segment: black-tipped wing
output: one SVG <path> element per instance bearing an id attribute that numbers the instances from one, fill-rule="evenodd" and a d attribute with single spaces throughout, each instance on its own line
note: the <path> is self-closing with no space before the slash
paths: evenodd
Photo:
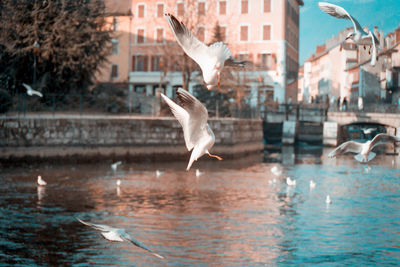
<path id="1" fill-rule="evenodd" d="M 199 64 L 202 69 L 207 64 L 208 56 L 208 47 L 203 43 L 196 38 L 192 33 L 183 23 L 179 21 L 171 14 L 164 14 L 170 27 L 175 36 L 178 43 L 182 47 L 186 54 Z"/>

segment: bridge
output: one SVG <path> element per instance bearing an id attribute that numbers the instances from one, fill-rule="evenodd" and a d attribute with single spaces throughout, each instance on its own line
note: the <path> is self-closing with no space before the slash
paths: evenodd
<path id="1" fill-rule="evenodd" d="M 386 105 L 372 106 L 368 109 L 364 111 L 358 111 L 354 106 L 350 108 L 350 111 L 339 111 L 333 107 L 329 108 L 324 104 L 295 104 L 289 105 L 286 104 L 282 105 L 271 106 L 262 113 L 262 117 L 264 122 L 264 136 L 271 136 L 272 132 L 268 128 L 272 127 L 276 130 L 281 125 L 281 139 L 283 144 L 292 144 L 297 141 L 301 141 L 319 143 L 330 146 L 335 146 L 349 139 L 371 139 L 376 133 L 385 132 L 394 135 L 400 136 L 400 109 L 394 105 Z M 372 133 L 366 134 L 362 131 L 367 128 L 373 129 Z"/>

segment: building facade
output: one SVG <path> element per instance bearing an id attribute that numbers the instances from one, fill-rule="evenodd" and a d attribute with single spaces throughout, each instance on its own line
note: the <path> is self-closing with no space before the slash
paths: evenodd
<path id="1" fill-rule="evenodd" d="M 297 84 L 299 49 L 299 7 L 304 3 L 300 0 L 165 0 L 127 0 L 134 17 L 109 16 L 110 21 L 117 22 L 116 38 L 112 41 L 120 46 L 118 53 L 110 56 L 109 63 L 104 69 L 109 71 L 102 72 L 98 77 L 98 82 L 106 82 L 111 81 L 128 83 L 130 92 L 138 94 L 155 95 L 158 89 L 173 97 L 174 88 L 185 85 L 185 81 L 182 74 L 182 61 L 189 60 L 183 56 L 183 51 L 177 44 L 164 16 L 165 12 L 173 14 L 180 20 L 196 35 L 198 39 L 208 44 L 215 41 L 216 30 L 220 39 L 226 43 L 235 57 L 253 62 L 252 66 L 236 73 L 245 77 L 246 89 L 250 91 L 250 102 L 254 106 L 260 101 L 296 102 L 297 96 Z M 190 92 L 203 83 L 199 70 L 195 68 L 187 86 Z M 108 1 L 110 8 L 116 3 L 123 2 L 119 1 Z M 118 75 L 115 74 L 115 68 L 118 68 Z"/>

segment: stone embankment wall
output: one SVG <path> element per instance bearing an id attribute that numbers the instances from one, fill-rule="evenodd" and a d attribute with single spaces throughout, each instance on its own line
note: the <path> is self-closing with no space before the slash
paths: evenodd
<path id="1" fill-rule="evenodd" d="M 159 118 L 143 117 L 102 116 L 38 117 L 28 117 L 9 117 L 0 119 L 0 160 L 4 161 L 11 160 L 19 160 L 25 158 L 46 159 L 51 158 L 70 159 L 88 161 L 92 161 L 103 157 L 150 161 L 180 159 L 187 159 L 190 154 L 185 147 L 182 128 L 178 122 L 172 117 Z M 256 152 L 261 152 L 263 148 L 263 133 L 261 120 L 250 120 L 223 118 L 225 119 L 210 119 L 209 123 L 215 134 L 216 142 L 211 152 L 226 158 L 233 158 Z"/>

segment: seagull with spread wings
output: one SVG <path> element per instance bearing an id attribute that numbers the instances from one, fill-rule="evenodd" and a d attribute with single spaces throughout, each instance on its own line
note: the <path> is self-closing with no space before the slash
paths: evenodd
<path id="1" fill-rule="evenodd" d="M 233 57 L 228 47 L 223 42 L 217 42 L 208 46 L 198 40 L 186 26 L 175 18 L 172 14 L 165 14 L 168 23 L 179 45 L 183 48 L 184 52 L 198 64 L 202 71 L 204 81 L 209 90 L 216 86 L 220 87 L 220 77 L 224 66 L 244 67 L 246 62 L 237 60 Z"/>
<path id="2" fill-rule="evenodd" d="M 149 252 L 153 255 L 159 258 L 164 259 L 164 257 L 154 252 L 138 241 L 136 240 L 127 233 L 124 229 L 116 228 L 105 225 L 89 223 L 81 220 L 79 218 L 75 218 L 83 224 L 93 228 L 101 232 L 101 234 L 106 240 L 120 242 L 127 241 L 138 247 L 139 247 Z"/>
<path id="3" fill-rule="evenodd" d="M 354 29 L 354 31 L 349 33 L 345 39 L 346 40 L 351 39 L 358 45 L 363 45 L 367 45 L 371 46 L 369 53 L 370 53 L 372 47 L 372 55 L 370 64 L 374 66 L 376 64 L 377 56 L 377 50 L 379 45 L 379 41 L 372 31 L 370 31 L 367 33 L 365 32 L 357 20 L 352 16 L 343 8 L 339 6 L 330 3 L 324 2 L 319 2 L 318 5 L 321 10 L 326 13 L 334 17 L 342 19 L 347 19 L 352 21 Z"/>
<path id="4" fill-rule="evenodd" d="M 42 93 L 33 89 L 32 88 L 30 85 L 23 83 L 21 84 L 25 87 L 27 91 L 26 91 L 29 96 L 36 95 L 40 97 L 43 97 Z"/>
<path id="5" fill-rule="evenodd" d="M 389 134 L 379 133 L 381 134 L 376 135 L 373 139 L 368 141 L 365 143 L 361 143 L 353 141 L 348 141 L 342 144 L 328 154 L 329 157 L 335 157 L 338 155 L 343 154 L 349 152 L 353 153 L 357 153 L 354 158 L 358 161 L 364 163 L 370 161 L 376 156 L 375 152 L 370 151 L 375 147 L 382 144 L 388 144 L 393 143 L 400 142 L 400 138 Z"/>
<path id="6" fill-rule="evenodd" d="M 211 154 L 209 151 L 214 144 L 215 140 L 214 134 L 207 122 L 208 118 L 208 112 L 201 102 L 188 92 L 182 88 L 178 88 L 177 92 L 177 96 L 183 106 L 177 104 L 163 94 L 160 95 L 169 106 L 173 114 L 181 125 L 183 129 L 185 143 L 188 151 L 193 150 L 186 170 L 189 170 L 193 163 L 195 161 L 203 155 L 207 153 L 210 157 L 214 157 L 221 161 L 223 159 L 216 155 Z"/>

